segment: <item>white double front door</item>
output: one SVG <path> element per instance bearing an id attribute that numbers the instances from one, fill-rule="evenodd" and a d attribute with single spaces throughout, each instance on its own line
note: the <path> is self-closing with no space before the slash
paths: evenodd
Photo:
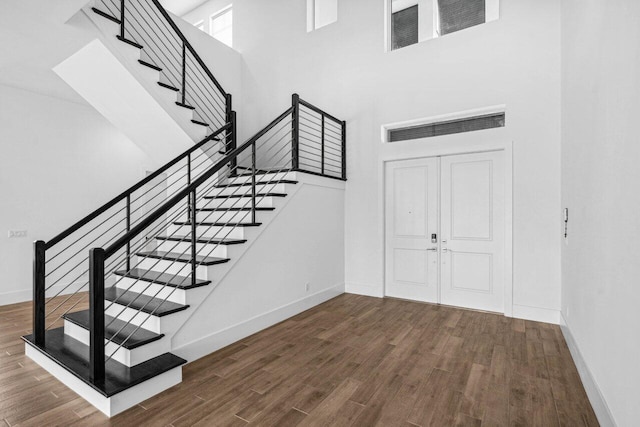
<path id="1" fill-rule="evenodd" d="M 386 163 L 386 228 L 386 245 L 385 292 L 387 296 L 470 308 L 496 312 L 504 312 L 505 233 L 504 229 L 505 211 L 504 152 L 491 152 L 446 156 Z"/>

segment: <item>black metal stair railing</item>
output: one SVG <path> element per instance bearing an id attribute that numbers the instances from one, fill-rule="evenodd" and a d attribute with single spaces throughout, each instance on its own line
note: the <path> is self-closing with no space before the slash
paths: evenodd
<path id="1" fill-rule="evenodd" d="M 80 304 L 88 303 L 81 293 L 87 289 L 88 275 L 90 271 L 88 261 L 88 250 L 93 247 L 107 245 L 126 233 L 149 214 L 153 212 L 172 195 L 199 177 L 222 157 L 220 153 L 226 146 L 223 135 L 233 129 L 233 124 L 229 123 L 178 156 L 128 189 L 48 241 L 35 241 L 34 246 L 34 268 L 33 272 L 34 290 L 34 337 L 36 345 L 45 347 L 45 331 L 58 325 L 58 321 Z M 118 256 L 130 265 L 132 250 L 131 245 L 127 245 Z"/>
<path id="2" fill-rule="evenodd" d="M 45 331 L 82 302 L 89 303 L 90 373 L 92 383 L 104 385 L 106 364 L 180 287 L 175 280 L 196 282 L 200 259 L 208 258 L 239 226 L 258 225 L 257 213 L 263 200 L 274 195 L 273 190 L 286 180 L 289 172 L 297 171 L 346 180 L 346 164 L 343 156 L 332 162 L 330 150 L 345 152 L 345 123 L 294 95 L 292 106 L 241 146 L 229 151 L 224 136 L 235 131 L 233 122 L 226 124 L 209 137 L 48 242 L 35 242 L 34 275 L 34 342 L 46 351 Z M 141 282 L 144 289 L 136 288 L 137 297 L 125 302 L 105 299 L 106 289 L 117 288 L 126 293 Z M 172 258 L 150 256 L 143 253 L 157 239 L 171 243 L 166 252 L 174 254 Z M 303 125 L 314 117 L 321 126 L 318 139 L 303 139 Z M 166 274 L 173 286 L 161 285 L 156 292 L 149 288 L 157 283 L 146 274 Z M 47 299 L 46 294 L 63 278 L 68 285 Z M 105 332 L 117 318 L 121 321 L 119 330 L 108 339 Z M 125 339 L 112 340 L 129 325 L 133 325 Z M 77 282 L 81 285 L 68 296 L 64 291 Z M 136 299 L 144 295 L 151 297 L 148 302 L 135 304 Z M 146 307 L 152 299 L 162 301 L 152 310 Z M 313 150 L 319 155 L 307 159 L 306 150 Z M 131 279 L 134 271 L 145 271 L 127 283 L 124 278 Z M 342 128 L 341 137 L 327 135 Z M 133 316 L 121 314 L 130 309 L 137 311 Z M 231 182 L 230 176 L 242 181 L 242 185 Z M 268 172 L 267 182 L 260 180 Z M 78 278 L 68 279 L 80 271 Z M 222 220 L 219 212 L 227 212 Z M 218 202 L 212 206 L 207 205 L 213 200 Z M 47 304 L 56 306 L 47 310 Z"/>
<path id="3" fill-rule="evenodd" d="M 301 99 L 295 93 L 292 98 L 294 121 L 297 127 L 294 150 L 294 169 L 304 172 L 337 179 L 346 180 L 346 122 L 338 119 L 306 101 Z"/>

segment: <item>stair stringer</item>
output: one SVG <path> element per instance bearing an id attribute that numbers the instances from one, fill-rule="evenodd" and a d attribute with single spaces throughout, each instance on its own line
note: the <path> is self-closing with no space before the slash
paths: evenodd
<path id="1" fill-rule="evenodd" d="M 344 293 L 344 182 L 296 172 L 295 191 L 288 191 L 287 200 L 279 203 L 269 221 L 258 220 L 264 224 L 255 230 L 242 253 L 230 262 L 224 273 L 215 276 L 216 272 L 210 271 L 214 287 L 205 295 L 201 294 L 201 303 L 184 312 L 178 329 L 170 333 L 171 352 L 189 361 L 197 359 L 334 297 Z M 308 292 L 305 287 L 308 282 L 310 286 Z"/>
<path id="2" fill-rule="evenodd" d="M 94 33 L 96 38 L 54 68 L 55 72 L 80 95 L 101 114 L 155 160 L 163 164 L 204 138 L 207 134 L 207 129 L 191 122 L 194 112 L 176 105 L 177 97 L 176 93 L 157 85 L 161 79 L 160 72 L 137 63 L 141 56 L 140 49 L 122 42 L 116 38 L 118 25 L 96 15 L 90 9 L 91 3 L 76 14 L 68 23 L 88 32 Z"/>

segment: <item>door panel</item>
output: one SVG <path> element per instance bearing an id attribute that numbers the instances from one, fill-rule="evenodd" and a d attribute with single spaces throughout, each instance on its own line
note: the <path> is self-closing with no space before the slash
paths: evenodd
<path id="1" fill-rule="evenodd" d="M 444 304 L 500 312 L 504 312 L 504 175 L 503 152 L 491 152 L 474 154 L 450 156 L 441 158 L 441 224 L 442 240 L 441 297 L 440 302 Z"/>
<path id="2" fill-rule="evenodd" d="M 438 294 L 438 267 L 439 257 L 437 251 L 427 250 L 437 248 L 437 244 L 431 244 L 431 234 L 437 234 L 439 225 L 438 214 L 438 197 L 439 175 L 437 158 L 386 163 L 386 222 L 385 226 L 386 244 L 385 293 L 389 296 L 428 302 L 437 302 Z"/>
<path id="3" fill-rule="evenodd" d="M 490 240 L 492 236 L 492 162 L 488 160 L 452 163 L 447 171 L 450 175 L 448 180 L 451 184 L 449 189 L 451 201 L 450 218 L 452 239 L 475 240 Z"/>

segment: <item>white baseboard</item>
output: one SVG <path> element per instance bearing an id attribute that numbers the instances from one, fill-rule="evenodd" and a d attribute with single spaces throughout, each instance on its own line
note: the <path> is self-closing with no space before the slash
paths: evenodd
<path id="1" fill-rule="evenodd" d="M 366 284 L 359 283 L 353 282 L 347 282 L 345 288 L 345 292 L 352 294 L 367 296 L 382 298 L 384 297 L 384 293 L 382 287 L 374 286 Z"/>
<path id="2" fill-rule="evenodd" d="M 540 322 L 549 323 L 557 325 L 560 324 L 560 311 L 551 309 L 514 304 L 512 316 L 514 318 Z"/>
<path id="3" fill-rule="evenodd" d="M 25 289 L 7 292 L 0 294 L 0 306 L 32 301 L 33 297 L 33 291 L 31 288 Z M 47 291 L 47 297 L 55 295 L 60 292 L 60 295 L 67 295 L 75 292 L 79 288 L 81 284 L 80 282 L 76 282 L 65 289 L 66 285 L 56 285 Z"/>
<path id="4" fill-rule="evenodd" d="M 598 385 L 580 351 L 576 341 L 562 313 L 560 313 L 560 326 L 564 337 L 582 381 L 583 385 L 599 422 L 602 427 L 615 427 L 616 425 L 614 418 Z"/>
<path id="5" fill-rule="evenodd" d="M 251 335 L 276 324 L 344 293 L 345 284 L 340 284 L 277 308 L 197 340 L 172 350 L 173 353 L 191 362 L 214 352 Z"/>

